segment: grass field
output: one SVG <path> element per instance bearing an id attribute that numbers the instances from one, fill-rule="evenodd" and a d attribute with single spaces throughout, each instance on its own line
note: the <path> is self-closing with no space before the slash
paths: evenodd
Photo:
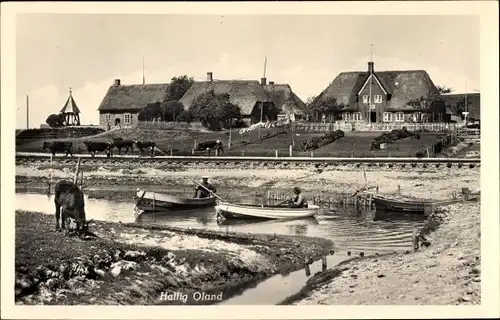
<path id="1" fill-rule="evenodd" d="M 292 134 L 280 128 L 261 129 L 262 140 L 260 140 L 258 130 L 239 135 L 239 129 L 233 129 L 231 133 L 232 148 L 228 150 L 229 131 L 219 132 L 212 132 L 177 130 L 163 130 L 131 128 L 113 130 L 90 137 L 59 139 L 73 142 L 73 149 L 75 153 L 87 153 L 83 142 L 87 140 L 98 141 L 109 141 L 113 138 L 121 137 L 127 139 L 146 141 L 155 141 L 161 153 L 170 154 L 171 149 L 173 155 L 190 155 L 196 143 L 211 140 L 223 140 L 226 155 L 267 156 L 275 156 L 277 150 L 280 156 L 289 156 L 289 147 L 292 142 Z M 370 151 L 370 147 L 373 139 L 381 134 L 381 132 L 346 132 L 344 137 L 328 145 L 313 151 L 314 156 L 335 157 L 414 157 L 418 151 L 425 151 L 426 147 L 431 146 L 438 141 L 443 133 L 422 133 L 420 139 L 408 138 L 400 140 L 386 146 L 386 149 Z M 42 152 L 43 140 L 38 140 L 25 143 L 17 146 L 17 152 Z M 296 145 L 311 138 L 322 136 L 324 133 L 296 133 L 294 138 Z M 294 151 L 293 156 L 310 156 L 311 152 L 300 152 Z M 133 154 L 137 154 L 139 150 L 134 150 Z M 204 152 L 195 152 L 196 155 Z"/>

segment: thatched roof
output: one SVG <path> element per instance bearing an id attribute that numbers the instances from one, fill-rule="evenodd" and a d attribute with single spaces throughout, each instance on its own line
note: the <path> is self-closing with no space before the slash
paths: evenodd
<path id="1" fill-rule="evenodd" d="M 438 93 L 437 89 L 430 78 L 427 72 L 423 70 L 412 70 L 408 71 L 383 71 L 379 72 L 375 71 L 376 80 L 378 80 L 386 92 L 392 96 L 387 106 L 387 110 L 405 110 L 412 109 L 406 105 L 411 100 L 432 94 Z M 347 108 L 357 108 L 357 94 L 364 85 L 370 74 L 367 72 L 356 71 L 356 72 L 341 72 L 326 89 L 316 98 L 321 100 L 330 97 L 334 97 L 338 103 L 344 104 Z"/>
<path id="2" fill-rule="evenodd" d="M 66 102 L 63 107 L 60 111 L 61 114 L 68 113 L 72 114 L 76 114 L 80 113 L 80 111 L 74 100 L 73 95 L 72 97 L 72 93 L 70 90 L 70 94 Z"/>
<path id="3" fill-rule="evenodd" d="M 291 89 L 290 85 L 286 84 L 269 84 L 264 86 L 265 89 L 270 97 L 273 101 L 275 106 L 282 110 L 282 112 L 287 114 L 290 113 L 300 114 L 304 114 L 306 109 L 306 105 Z"/>
<path id="4" fill-rule="evenodd" d="M 125 85 L 111 86 L 101 103 L 98 109 L 100 111 L 141 111 L 148 103 L 161 102 L 165 99 L 166 94 L 169 84 L 137 84 L 135 85 Z"/>
<path id="5" fill-rule="evenodd" d="M 480 119 L 480 93 L 467 93 L 467 98 L 468 102 L 467 109 L 469 113 L 469 118 Z M 443 94 L 442 96 L 444 99 L 447 107 L 455 116 L 458 109 L 457 105 L 461 100 L 465 99 L 465 92 L 460 94 Z"/>
<path id="6" fill-rule="evenodd" d="M 217 94 L 228 93 L 230 96 L 230 102 L 239 106 L 243 115 L 250 115 L 257 102 L 273 102 L 267 93 L 258 81 L 238 80 L 215 80 L 211 82 L 195 82 L 179 101 L 183 104 L 185 109 L 188 110 L 191 108 L 192 104 L 197 96 L 205 92 L 212 90 Z"/>

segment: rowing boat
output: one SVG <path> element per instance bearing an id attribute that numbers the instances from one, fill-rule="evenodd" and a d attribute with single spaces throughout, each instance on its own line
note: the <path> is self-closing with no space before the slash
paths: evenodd
<path id="1" fill-rule="evenodd" d="M 432 212 L 435 208 L 437 206 L 436 201 L 432 200 L 424 199 L 419 199 L 402 196 L 393 197 L 389 196 L 382 196 L 373 194 L 372 197 L 372 201 L 377 211 L 405 212 L 417 213 L 426 215 Z"/>
<path id="2" fill-rule="evenodd" d="M 161 211 L 167 209 L 178 209 L 199 208 L 212 207 L 216 205 L 216 198 L 212 196 L 205 198 L 186 198 L 167 194 L 143 190 L 138 189 L 136 192 L 135 203 L 138 210 L 147 211 Z"/>
<path id="3" fill-rule="evenodd" d="M 245 204 L 233 204 L 221 202 L 216 206 L 217 215 L 227 219 L 239 218 L 268 219 L 293 219 L 311 217 L 315 215 L 318 211 L 319 207 L 315 205 L 309 205 L 308 208 L 291 208 L 279 206 L 268 206 Z"/>

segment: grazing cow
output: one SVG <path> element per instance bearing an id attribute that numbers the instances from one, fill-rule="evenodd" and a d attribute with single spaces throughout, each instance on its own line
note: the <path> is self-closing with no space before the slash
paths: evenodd
<path id="1" fill-rule="evenodd" d="M 135 143 L 140 152 L 140 155 L 142 155 L 145 148 L 146 149 L 151 148 L 151 157 L 154 157 L 154 153 L 156 145 L 155 142 L 145 141 L 135 141 Z"/>
<path id="2" fill-rule="evenodd" d="M 53 156 L 55 156 L 56 152 L 60 152 L 61 153 L 65 152 L 67 157 L 69 153 L 72 156 L 72 150 L 71 152 L 72 146 L 72 142 L 54 141 L 56 142 L 47 142 L 45 141 L 43 145 L 43 150 L 49 149 Z"/>
<path id="3" fill-rule="evenodd" d="M 224 152 L 222 142 L 219 140 L 215 141 L 207 141 L 198 143 L 196 149 L 198 151 L 207 151 L 208 155 L 210 155 L 210 151 L 213 149 L 218 150 L 219 154 L 220 152 Z"/>
<path id="4" fill-rule="evenodd" d="M 88 235 L 95 236 L 94 234 L 88 231 L 88 226 L 94 220 L 87 221 L 86 218 L 84 199 L 83 192 L 73 183 L 66 180 L 62 180 L 57 183 L 55 187 L 55 196 L 54 200 L 56 211 L 55 210 L 56 226 L 56 230 L 61 232 L 61 227 L 66 230 L 66 234 L 69 234 L 70 223 L 70 219 L 75 221 L 76 225 L 76 234 L 82 238 Z M 61 217 L 61 225 L 60 227 L 59 220 Z"/>
<path id="5" fill-rule="evenodd" d="M 128 154 L 129 149 L 133 151 L 134 140 L 125 140 L 121 138 L 113 138 L 112 148 L 117 148 L 118 150 L 118 154 L 121 154 L 121 149 L 123 148 L 125 149 L 125 153 Z"/>
<path id="6" fill-rule="evenodd" d="M 111 155 L 112 144 L 108 142 L 101 142 L 85 141 L 84 143 L 91 156 L 94 157 L 96 152 L 106 152 L 107 156 L 110 157 Z"/>

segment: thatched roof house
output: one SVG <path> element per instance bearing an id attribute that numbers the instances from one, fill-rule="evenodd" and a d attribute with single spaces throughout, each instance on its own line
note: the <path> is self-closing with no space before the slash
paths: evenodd
<path id="1" fill-rule="evenodd" d="M 148 103 L 162 102 L 165 98 L 169 84 L 144 84 L 122 85 L 120 80 L 116 79 L 113 85 L 109 88 L 98 109 L 100 116 L 100 125 L 104 126 L 111 122 L 114 125 L 132 125 L 137 123 L 137 113 L 143 109 Z"/>
<path id="2" fill-rule="evenodd" d="M 273 82 L 268 82 L 270 83 L 264 86 L 265 90 L 273 101 L 275 106 L 281 110 L 280 115 L 285 116 L 294 115 L 304 115 L 306 110 L 306 105 L 291 89 L 290 85 L 286 84 L 276 84 Z"/>
<path id="3" fill-rule="evenodd" d="M 262 104 L 264 109 L 263 115 L 264 120 L 276 117 L 269 112 L 273 109 L 274 103 L 265 90 L 258 81 L 240 80 L 213 80 L 211 72 L 208 72 L 206 81 L 193 83 L 192 85 L 179 101 L 183 104 L 185 109 L 189 110 L 197 96 L 205 92 L 212 90 L 217 94 L 228 93 L 230 96 L 230 102 L 240 107 L 243 117 L 253 123 L 260 121 L 260 108 Z"/>
<path id="4" fill-rule="evenodd" d="M 466 93 L 458 94 L 453 93 L 451 94 L 443 94 L 442 97 L 444 98 L 447 108 L 451 114 L 461 116 L 461 114 L 458 114 L 458 103 L 465 101 L 465 94 L 467 97 L 467 102 L 468 100 L 467 109 L 469 113 L 468 117 L 470 118 L 480 120 L 480 93 L 472 92 L 474 93 L 470 93 L 464 94 Z"/>
<path id="5" fill-rule="evenodd" d="M 316 101 L 324 100 L 329 97 L 335 98 L 339 104 L 345 105 L 344 112 L 358 114 L 355 120 L 369 120 L 372 122 L 391 122 L 392 117 L 391 113 L 406 113 L 419 111 L 418 109 L 408 105 L 409 101 L 432 94 L 437 94 L 438 90 L 425 70 L 406 70 L 384 71 L 374 71 L 374 62 L 369 62 L 367 71 L 342 72 L 334 79 L 332 83 L 317 96 Z M 401 119 L 398 115 L 397 119 Z"/>

